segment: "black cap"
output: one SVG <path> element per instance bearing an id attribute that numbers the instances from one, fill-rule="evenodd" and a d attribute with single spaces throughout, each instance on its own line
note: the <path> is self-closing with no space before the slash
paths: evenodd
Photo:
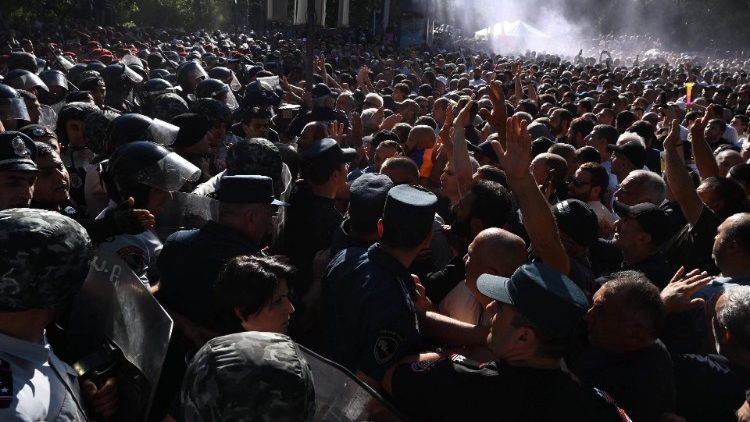
<path id="1" fill-rule="evenodd" d="M 211 127 L 211 123 L 207 116 L 194 113 L 184 113 L 174 117 L 171 122 L 174 125 L 180 128 L 176 138 L 173 144 L 174 147 L 187 147 L 196 144 L 204 137 Z"/>
<path id="2" fill-rule="evenodd" d="M 670 223 L 669 217 L 666 212 L 655 205 L 651 203 L 642 203 L 631 206 L 626 205 L 615 200 L 612 205 L 614 210 L 620 218 L 626 218 L 635 219 L 646 233 L 651 235 L 653 244 L 659 246 L 671 236 L 669 231 Z"/>
<path id="3" fill-rule="evenodd" d="M 215 194 L 216 198 L 219 202 L 233 204 L 269 204 L 273 205 L 286 206 L 286 203 L 275 199 L 273 193 L 273 181 L 270 177 L 254 175 L 242 175 L 240 176 L 225 176 L 220 179 L 219 187 Z"/>
<path id="4" fill-rule="evenodd" d="M 569 277 L 542 263 L 531 263 L 519 267 L 510 278 L 486 274 L 481 275 L 478 279 L 477 284 L 478 289 L 482 294 L 500 302 L 514 306 L 516 310 L 533 323 L 549 337 L 557 339 L 572 339 L 575 335 L 582 318 L 588 307 L 588 302 L 584 293 Z"/>
<path id="5" fill-rule="evenodd" d="M 26 135 L 20 132 L 14 131 L 7 131 L 0 134 L 0 171 L 19 171 L 34 172 L 38 171 L 35 161 L 37 153 L 36 147 L 33 141 Z"/>
<path id="6" fill-rule="evenodd" d="M 34 140 L 45 137 L 50 137 L 58 139 L 57 135 L 54 131 L 43 125 L 35 124 L 29 124 L 20 129 L 19 131 L 24 134 L 28 136 L 30 139 Z"/>
<path id="7" fill-rule="evenodd" d="M 475 154 L 475 156 L 479 155 L 488 158 L 491 162 L 495 163 L 499 163 L 499 159 L 496 153 L 492 147 L 491 141 L 487 141 L 483 142 L 478 145 L 474 145 L 467 141 L 467 146 L 469 150 Z"/>
<path id="8" fill-rule="evenodd" d="M 437 198 L 434 194 L 419 186 L 405 185 L 399 185 L 389 189 L 383 212 L 383 220 L 390 226 L 395 228 L 402 227 L 422 231 L 431 227 L 437 208 Z"/>
<path id="9" fill-rule="evenodd" d="M 318 98 L 328 96 L 333 96 L 333 93 L 327 85 L 322 83 L 319 83 L 314 86 L 311 91 L 311 96 L 314 98 Z"/>
<path id="10" fill-rule="evenodd" d="M 628 159 L 636 169 L 642 169 L 646 162 L 646 150 L 644 146 L 638 142 L 629 142 L 623 145 L 607 145 L 607 150 L 618 153 Z"/>
<path id="11" fill-rule="evenodd" d="M 559 230 L 582 246 L 587 247 L 594 243 L 598 236 L 598 221 L 596 215 L 589 205 L 577 199 L 569 199 L 558 203 L 552 207 L 552 212 L 556 219 Z"/>
<path id="12" fill-rule="evenodd" d="M 355 179 L 350 188 L 349 215 L 350 219 L 365 222 L 377 222 L 383 213 L 383 210 L 389 190 L 393 187 L 393 183 L 389 177 L 381 174 L 370 173 L 366 173 Z"/>
<path id="13" fill-rule="evenodd" d="M 352 148 L 341 148 L 337 142 L 331 138 L 324 138 L 314 143 L 304 150 L 302 157 L 305 160 L 311 162 L 337 162 L 342 163 L 351 162 L 356 158 L 357 154 L 356 150 Z"/>

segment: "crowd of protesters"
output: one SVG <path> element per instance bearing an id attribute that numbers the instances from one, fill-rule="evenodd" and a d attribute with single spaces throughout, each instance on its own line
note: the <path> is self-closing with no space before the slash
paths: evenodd
<path id="1" fill-rule="evenodd" d="M 439 50 L 376 44 L 357 31 L 329 31 L 314 44 L 313 80 L 305 80 L 305 37 L 292 32 L 240 33 L 78 28 L 51 33 L 8 31 L 0 37 L 0 274 L 0 420 L 115 420 L 129 405 L 121 380 L 107 376 L 79 381 L 71 367 L 80 358 L 59 334 L 89 268 L 90 256 L 118 256 L 175 322 L 148 418 L 153 421 L 315 420 L 315 381 L 297 343 L 341 365 L 413 420 L 548 420 L 719 421 L 750 420 L 750 365 L 750 67 L 740 58 L 707 60 L 664 53 L 618 55 L 616 49 L 568 57 L 539 53 L 506 55 L 444 44 Z M 218 208 L 211 218 L 174 224 L 166 214 L 177 200 Z"/>

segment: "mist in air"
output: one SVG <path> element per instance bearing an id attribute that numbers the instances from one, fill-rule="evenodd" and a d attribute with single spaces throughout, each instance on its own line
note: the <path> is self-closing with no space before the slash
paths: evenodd
<path id="1" fill-rule="evenodd" d="M 587 54 L 598 54 L 601 49 L 617 48 L 622 55 L 634 54 L 656 47 L 669 48 L 680 42 L 688 29 L 684 22 L 686 18 L 678 0 L 456 0 L 417 0 L 434 7 L 438 22 L 451 23 L 463 29 L 467 35 L 493 26 L 500 22 L 513 23 L 504 27 L 517 33 L 517 24 L 523 23 L 520 32 L 522 36 L 515 39 L 509 36 L 489 37 L 494 49 L 499 52 L 513 52 L 522 53 L 528 50 L 573 56 L 582 48 Z M 627 41 L 613 44 L 602 40 L 604 35 L 628 36 Z"/>

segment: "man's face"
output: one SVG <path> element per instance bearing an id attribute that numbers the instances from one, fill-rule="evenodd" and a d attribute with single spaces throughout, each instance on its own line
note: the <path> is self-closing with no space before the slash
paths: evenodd
<path id="1" fill-rule="evenodd" d="M 625 336 L 622 335 L 623 324 L 623 320 L 628 313 L 621 299 L 617 298 L 614 294 L 610 293 L 605 285 L 594 294 L 592 307 L 585 314 L 584 319 L 588 325 L 589 341 L 593 347 L 604 351 L 615 352 L 620 352 L 625 349 Z"/>
<path id="2" fill-rule="evenodd" d="M 458 181 L 451 164 L 449 162 L 445 167 L 443 172 L 440 177 L 441 191 L 444 195 L 450 198 L 457 197 L 459 196 Z"/>
<path id="3" fill-rule="evenodd" d="M 82 121 L 78 120 L 70 120 L 66 122 L 65 126 L 68 138 L 69 144 L 75 147 L 81 147 L 85 146 L 84 131 L 84 125 Z"/>
<path id="4" fill-rule="evenodd" d="M 254 208 L 253 220 L 255 225 L 255 235 L 253 240 L 260 242 L 265 236 L 273 231 L 274 223 L 274 217 L 277 213 L 277 208 L 270 204 L 255 204 L 253 208 Z"/>
<path id="5" fill-rule="evenodd" d="M 564 127 L 564 125 L 561 117 L 562 111 L 560 110 L 556 110 L 551 113 L 550 119 L 550 125 L 552 134 L 557 135 L 561 134 L 568 129 Z"/>
<path id="6" fill-rule="evenodd" d="M 630 206 L 636 205 L 641 202 L 642 195 L 641 194 L 641 183 L 634 177 L 626 177 L 615 192 L 614 197 L 617 201 Z"/>
<path id="7" fill-rule="evenodd" d="M 89 91 L 90 92 L 94 102 L 98 106 L 103 107 L 106 94 L 106 87 L 103 85 L 98 85 Z"/>
<path id="8" fill-rule="evenodd" d="M 735 221 L 730 217 L 718 226 L 717 233 L 715 237 L 712 249 L 712 255 L 714 262 L 720 270 L 722 266 L 721 264 L 727 252 L 729 244 L 727 241 L 727 231 L 731 228 Z"/>
<path id="9" fill-rule="evenodd" d="M 514 306 L 493 300 L 487 307 L 486 310 L 491 317 L 491 327 L 487 339 L 488 346 L 496 359 L 502 359 L 506 357 L 512 356 L 517 349 L 517 343 L 516 339 L 519 328 L 512 325 L 512 322 L 517 312 Z"/>
<path id="10" fill-rule="evenodd" d="M 266 118 L 252 118 L 248 124 L 243 124 L 243 128 L 247 138 L 251 138 L 258 137 L 263 138 L 267 138 L 269 131 L 270 123 L 270 119 Z"/>
<path id="11" fill-rule="evenodd" d="M 374 161 L 375 169 L 379 172 L 382 165 L 385 160 L 391 157 L 398 155 L 398 151 L 396 149 L 385 146 L 384 148 L 379 145 L 375 152 L 374 157 Z"/>
<path id="12" fill-rule="evenodd" d="M 534 178 L 537 184 L 540 185 L 544 184 L 549 174 L 549 171 L 546 165 L 546 159 L 541 157 L 536 157 L 531 164 L 531 171 Z"/>
<path id="13" fill-rule="evenodd" d="M 641 243 L 640 239 L 645 233 L 637 220 L 625 217 L 622 217 L 615 222 L 614 243 L 621 251 L 633 251 L 640 247 Z"/>
<path id="14" fill-rule="evenodd" d="M 25 100 L 26 107 L 30 118 L 30 122 L 34 124 L 38 124 L 41 113 L 41 105 L 37 99 L 31 100 Z"/>
<path id="15" fill-rule="evenodd" d="M 242 322 L 243 328 L 249 331 L 258 331 L 265 332 L 286 333 L 288 328 L 291 314 L 295 311 L 294 307 L 288 297 L 289 291 L 286 280 L 281 279 L 278 284 L 269 303 L 266 304 L 260 311 L 253 315 L 250 315 Z"/>
<path id="16" fill-rule="evenodd" d="M 33 198 L 35 203 L 45 206 L 61 206 L 67 203 L 69 196 L 69 192 L 70 180 L 69 175 L 60 157 L 56 153 L 36 160 L 39 171 L 34 187 Z"/>
<path id="17" fill-rule="evenodd" d="M 24 208 L 29 206 L 34 190 L 34 185 L 37 177 L 35 172 L 3 171 L 0 174 L 0 209 L 19 208 Z"/>
<path id="18" fill-rule="evenodd" d="M 723 132 L 719 123 L 711 122 L 706 127 L 704 131 L 705 138 L 709 142 L 715 142 L 722 138 Z"/>
<path id="19" fill-rule="evenodd" d="M 446 110 L 442 103 L 438 103 L 436 102 L 433 106 L 432 112 L 433 116 L 433 117 L 437 122 L 441 124 L 444 122 Z"/>
<path id="20" fill-rule="evenodd" d="M 351 97 L 343 95 L 338 97 L 336 104 L 336 109 L 341 111 L 345 113 L 349 113 L 353 111 L 354 105 Z"/>
<path id="21" fill-rule="evenodd" d="M 736 117 L 731 121 L 731 126 L 734 127 L 738 134 L 739 135 L 740 135 L 744 134 L 747 130 L 747 125 L 744 124 L 742 120 Z"/>
<path id="22" fill-rule="evenodd" d="M 616 175 L 619 181 L 625 179 L 630 172 L 632 168 L 632 164 L 627 158 L 616 152 L 612 156 L 612 160 L 611 169 L 612 173 Z"/>
<path id="23" fill-rule="evenodd" d="M 591 173 L 585 170 L 578 169 L 568 185 L 569 191 L 575 198 L 585 202 L 597 200 L 598 198 L 592 194 L 593 187 L 591 181 Z"/>

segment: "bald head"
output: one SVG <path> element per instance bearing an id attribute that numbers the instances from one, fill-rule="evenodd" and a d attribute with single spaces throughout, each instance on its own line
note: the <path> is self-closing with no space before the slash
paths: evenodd
<path id="1" fill-rule="evenodd" d="M 491 274 L 506 277 L 510 277 L 517 268 L 526 262 L 527 255 L 525 242 L 518 236 L 506 230 L 498 228 L 489 228 L 480 232 L 469 246 L 468 252 L 464 258 L 466 269 L 466 285 L 481 304 L 486 305 L 490 301 L 478 292 L 476 285 L 478 277 L 483 274 Z"/>
<path id="2" fill-rule="evenodd" d="M 409 151 L 416 149 L 424 149 L 434 147 L 435 139 L 435 132 L 430 126 L 424 125 L 417 125 L 412 128 L 409 133 L 405 147 Z"/>

